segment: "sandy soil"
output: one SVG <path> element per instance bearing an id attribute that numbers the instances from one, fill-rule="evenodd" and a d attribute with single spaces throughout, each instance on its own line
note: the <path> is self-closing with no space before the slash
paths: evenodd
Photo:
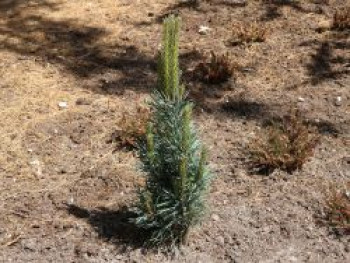
<path id="1" fill-rule="evenodd" d="M 350 236 L 338 235 L 326 224 L 318 223 L 324 214 L 324 196 L 330 184 L 340 185 L 350 180 L 350 33 L 319 30 L 320 26 L 329 23 L 336 8 L 349 0 L 309 1 L 245 1 L 221 0 L 203 1 L 197 9 L 169 0 L 90 0 L 8 0 L 0 2 L 0 191 L 0 262 L 313 262 L 350 262 Z M 185 83 L 196 106 L 196 120 L 202 137 L 210 151 L 210 164 L 215 176 L 208 200 L 211 208 L 201 226 L 191 232 L 188 246 L 175 255 L 143 249 L 140 243 L 140 234 L 127 223 L 128 207 L 135 201 L 136 191 L 142 180 L 137 170 L 137 160 L 133 152 L 116 149 L 110 139 L 123 112 L 135 111 L 147 98 L 156 81 L 156 58 L 161 31 L 161 21 L 168 13 L 177 13 L 182 17 L 181 60 Z M 321 141 L 312 159 L 292 175 L 277 170 L 270 177 L 249 174 L 246 165 L 248 143 L 258 135 L 267 120 L 286 114 L 292 106 L 297 106 L 321 134 Z M 221 53 L 229 52 L 233 61 L 241 66 L 234 79 L 224 86 L 207 86 L 192 78 L 189 73 L 209 50 Z M 258 21 L 270 29 L 266 42 L 234 46 L 228 44 L 234 23 Z M 211 30 L 206 36 L 198 33 L 199 25 L 209 26 Z M 66 102 L 68 107 L 58 107 L 59 102 Z M 341 97 L 341 103 L 336 103 L 336 97 Z"/>

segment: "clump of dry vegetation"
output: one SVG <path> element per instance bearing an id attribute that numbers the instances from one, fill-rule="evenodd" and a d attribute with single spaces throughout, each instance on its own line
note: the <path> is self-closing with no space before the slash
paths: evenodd
<path id="1" fill-rule="evenodd" d="M 343 30 L 350 29 L 350 6 L 345 6 L 345 7 L 337 9 L 334 15 L 333 19 L 333 23 L 332 28 L 338 30 Z"/>
<path id="2" fill-rule="evenodd" d="M 138 142 L 144 138 L 145 138 L 147 122 L 149 121 L 150 116 L 150 112 L 148 108 L 139 106 L 136 111 L 137 112 L 132 113 L 128 112 L 123 113 L 122 117 L 120 119 L 117 124 L 119 129 L 113 134 L 114 140 L 119 148 L 135 148 Z"/>
<path id="3" fill-rule="evenodd" d="M 211 84 L 219 84 L 228 81 L 232 77 L 234 69 L 235 68 L 228 54 L 218 55 L 213 51 L 210 52 L 210 58 L 203 62 L 199 63 L 195 69 L 195 75 L 201 80 L 206 83 Z"/>
<path id="4" fill-rule="evenodd" d="M 327 219 L 331 226 L 340 232 L 347 234 L 350 234 L 350 181 L 344 187 L 338 188 L 333 187 L 330 192 L 330 193 L 327 197 L 326 203 L 326 207 Z"/>
<path id="5" fill-rule="evenodd" d="M 250 22 L 248 23 L 240 23 L 236 24 L 233 26 L 232 35 L 231 39 L 229 40 L 229 44 L 233 45 L 237 45 L 250 43 L 259 42 L 263 42 L 266 40 L 267 36 L 268 30 L 266 26 L 260 23 L 256 22 Z"/>
<path id="6" fill-rule="evenodd" d="M 273 123 L 267 130 L 267 134 L 255 140 L 250 144 L 249 148 L 252 158 L 251 163 L 253 170 L 269 174 L 278 168 L 291 173 L 297 169 L 302 168 L 303 164 L 313 155 L 314 149 L 319 141 L 319 137 L 314 129 L 310 129 L 303 121 L 300 111 L 296 110 L 292 110 L 291 113 L 283 118 L 281 124 Z"/>

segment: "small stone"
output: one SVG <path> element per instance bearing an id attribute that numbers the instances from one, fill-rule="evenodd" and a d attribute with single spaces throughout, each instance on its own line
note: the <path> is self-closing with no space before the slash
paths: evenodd
<path id="1" fill-rule="evenodd" d="M 30 165 L 33 167 L 35 171 L 36 176 L 41 177 L 43 175 L 42 172 L 42 168 L 41 164 L 39 160 L 36 159 L 32 161 L 31 160 Z"/>
<path id="2" fill-rule="evenodd" d="M 337 106 L 341 106 L 342 104 L 342 97 L 341 96 L 337 96 L 335 100 L 335 105 Z"/>
<path id="3" fill-rule="evenodd" d="M 75 198 L 71 197 L 67 200 L 67 204 L 69 205 L 73 205 L 74 203 L 74 199 Z"/>
<path id="4" fill-rule="evenodd" d="M 210 217 L 215 221 L 219 221 L 220 219 L 220 217 L 216 214 L 214 214 Z"/>
<path id="5" fill-rule="evenodd" d="M 66 101 L 62 101 L 58 103 L 58 107 L 61 109 L 66 109 L 68 107 L 68 103 Z"/>
<path id="6" fill-rule="evenodd" d="M 217 239 L 217 243 L 221 246 L 224 246 L 225 244 L 225 240 L 223 236 L 219 236 Z"/>
<path id="7" fill-rule="evenodd" d="M 207 26 L 205 26 L 201 25 L 199 28 L 198 33 L 202 35 L 207 35 L 211 30 L 212 29 Z"/>
<path id="8" fill-rule="evenodd" d="M 348 196 L 346 197 L 350 199 L 350 191 L 345 191 L 345 195 Z"/>
<path id="9" fill-rule="evenodd" d="M 290 262 L 298 262 L 298 259 L 296 257 L 292 256 L 290 256 L 289 259 Z"/>
<path id="10" fill-rule="evenodd" d="M 298 102 L 305 102 L 305 98 L 301 97 L 299 97 L 298 100 Z"/>
<path id="11" fill-rule="evenodd" d="M 31 160 L 30 165 L 35 166 L 39 166 L 40 165 L 40 161 L 36 159 L 32 161 Z"/>

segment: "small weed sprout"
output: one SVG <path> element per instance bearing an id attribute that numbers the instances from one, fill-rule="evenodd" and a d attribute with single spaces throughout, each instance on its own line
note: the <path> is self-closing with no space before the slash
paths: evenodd
<path id="1" fill-rule="evenodd" d="M 158 84 L 151 101 L 152 116 L 148 124 L 145 143 L 140 145 L 140 158 L 142 162 L 142 168 L 146 175 L 146 185 L 140 192 L 139 201 L 136 211 L 138 215 L 135 222 L 139 228 L 149 230 L 151 235 L 147 245 L 168 245 L 172 247 L 183 244 L 187 238 L 189 229 L 200 220 L 205 210 L 205 195 L 209 181 L 209 173 L 206 163 L 206 152 L 201 145 L 192 121 L 192 104 L 185 100 L 184 86 L 180 85 L 180 73 L 178 59 L 179 19 L 171 16 L 164 20 L 162 50 L 160 54 L 158 74 Z"/>
<path id="2" fill-rule="evenodd" d="M 267 129 L 267 133 L 264 137 L 254 140 L 250 145 L 249 149 L 252 157 L 251 164 L 254 170 L 268 174 L 269 174 L 278 168 L 291 173 L 297 169 L 302 168 L 303 164 L 312 156 L 315 148 L 319 140 L 319 136 L 317 135 L 315 130 L 311 130 L 308 126 L 303 123 L 301 113 L 297 110 L 293 110 L 290 115 L 283 118 L 282 124 L 279 125 L 275 123 Z"/>

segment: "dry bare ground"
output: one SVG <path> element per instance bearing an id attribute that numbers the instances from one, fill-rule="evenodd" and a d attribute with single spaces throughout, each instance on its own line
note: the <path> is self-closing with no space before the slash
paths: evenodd
<path id="1" fill-rule="evenodd" d="M 1 0 L 0 6 L 0 262 L 350 262 L 350 237 L 335 232 L 325 223 L 321 223 L 324 213 L 324 196 L 330 184 L 343 184 L 350 180 L 350 37 L 348 31 L 338 32 L 327 29 L 337 6 L 350 4 L 348 0 L 311 1 L 238 1 L 222 0 L 202 1 L 199 7 L 195 8 L 169 0 Z M 170 13 L 177 13 L 182 17 L 181 60 L 185 82 L 197 107 L 196 121 L 211 155 L 210 161 L 215 177 L 208 200 L 211 208 L 201 226 L 191 232 L 188 245 L 181 252 L 174 255 L 142 248 L 139 232 L 129 225 L 127 207 L 134 202 L 137 188 L 142 182 L 134 152 L 119 150 L 110 139 L 123 112 L 135 111 L 148 96 L 156 81 L 156 56 L 159 43 L 162 18 Z M 283 116 L 294 105 L 299 107 L 306 117 L 321 133 L 321 141 L 312 159 L 300 170 L 292 175 L 277 170 L 270 176 L 248 174 L 246 146 L 263 127 L 266 120 Z M 241 69 L 235 73 L 235 80 L 223 86 L 206 85 L 192 78 L 190 72 L 201 59 L 201 53 L 211 52 L 228 53 Z M 269 29 L 265 42 L 231 46 L 229 42 L 235 23 L 260 22 Z M 205 36 L 197 32 L 202 24 L 212 29 Z M 67 102 L 67 107 L 58 107 L 59 102 Z"/>

